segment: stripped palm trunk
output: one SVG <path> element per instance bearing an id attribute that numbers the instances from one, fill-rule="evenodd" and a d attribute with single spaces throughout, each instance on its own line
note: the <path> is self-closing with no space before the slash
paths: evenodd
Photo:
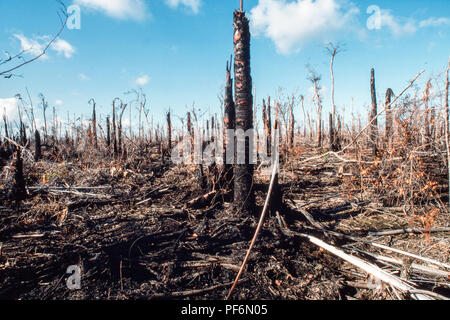
<path id="1" fill-rule="evenodd" d="M 386 116 L 385 137 L 385 149 L 390 148 L 390 144 L 392 132 L 393 120 L 392 112 L 390 104 L 391 104 L 391 99 L 394 94 L 392 90 L 393 89 L 388 88 L 386 94 L 385 106 L 386 110 Z"/>
<path id="2" fill-rule="evenodd" d="M 253 104 L 251 71 L 250 64 L 250 39 L 249 22 L 243 11 L 234 11 L 234 40 L 235 62 L 235 93 L 236 115 L 236 130 L 240 130 L 246 131 L 253 128 L 253 113 L 252 108 Z M 253 173 L 254 169 L 251 155 L 254 151 L 250 149 L 250 140 L 253 135 L 247 140 L 244 135 L 237 135 L 237 146 L 244 146 L 245 160 L 243 164 L 237 162 L 234 167 L 234 203 L 237 209 L 243 214 L 248 214 L 253 211 L 255 202 L 253 184 Z"/>
<path id="3" fill-rule="evenodd" d="M 373 68 L 371 70 L 371 76 L 370 85 L 372 102 L 372 106 L 369 118 L 369 121 L 371 121 L 369 141 L 369 147 L 371 148 L 373 157 L 374 156 L 376 156 L 377 152 L 377 138 L 378 124 L 377 119 L 373 119 L 377 117 L 377 102 L 375 84 L 375 72 Z"/>
<path id="4" fill-rule="evenodd" d="M 224 172 L 225 183 L 231 183 L 233 179 L 233 172 L 232 168 L 234 163 L 234 154 L 228 154 L 227 151 L 232 144 L 234 147 L 234 134 L 231 138 L 229 135 L 230 130 L 235 130 L 235 123 L 236 119 L 235 110 L 235 105 L 233 99 L 233 80 L 231 77 L 231 66 L 232 60 L 230 60 L 230 63 L 227 62 L 226 73 L 226 82 L 224 102 L 224 139 L 223 150 Z"/>

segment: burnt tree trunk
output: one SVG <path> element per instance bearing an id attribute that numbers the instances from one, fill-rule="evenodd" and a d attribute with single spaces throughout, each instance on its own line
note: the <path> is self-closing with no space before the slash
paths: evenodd
<path id="1" fill-rule="evenodd" d="M 42 153 L 41 152 L 41 141 L 39 132 L 36 128 L 35 133 L 35 153 L 34 158 L 35 162 L 38 162 L 41 158 Z"/>
<path id="2" fill-rule="evenodd" d="M 194 135 L 192 127 L 191 113 L 189 111 L 187 114 L 187 128 L 189 140 L 191 153 L 190 155 L 190 159 L 191 161 L 193 160 L 193 156 L 192 152 L 194 151 Z"/>
<path id="3" fill-rule="evenodd" d="M 170 111 L 169 111 L 166 116 L 167 120 L 167 126 L 168 144 L 168 150 L 170 151 L 172 148 L 172 131 L 171 118 Z"/>
<path id="4" fill-rule="evenodd" d="M 234 11 L 234 40 L 235 62 L 235 93 L 236 115 L 236 130 L 242 129 L 245 133 L 248 129 L 253 129 L 253 113 L 252 108 L 253 104 L 252 89 L 252 83 L 250 63 L 250 39 L 249 22 L 243 11 Z M 253 212 L 255 202 L 253 184 L 253 176 L 254 168 L 252 162 L 252 155 L 255 150 L 250 150 L 250 141 L 243 135 L 237 135 L 237 145 L 245 145 L 244 151 L 245 153 L 245 160 L 243 164 L 236 163 L 234 167 L 234 206 L 244 215 Z"/>
<path id="5" fill-rule="evenodd" d="M 390 104 L 391 104 L 391 99 L 394 94 L 391 88 L 387 89 L 385 102 L 386 114 L 385 136 L 385 149 L 390 147 L 391 136 L 393 132 L 392 129 L 393 123 L 393 119 L 392 112 Z"/>
<path id="6" fill-rule="evenodd" d="M 107 116 L 106 121 L 107 130 L 106 137 L 106 142 L 107 148 L 109 148 L 111 144 L 111 127 L 110 118 L 111 117 Z"/>
<path id="7" fill-rule="evenodd" d="M 375 85 L 375 72 L 373 68 L 371 70 L 371 76 L 370 85 L 372 104 L 369 120 L 371 122 L 370 129 L 369 142 L 369 146 L 372 150 L 372 154 L 374 157 L 377 153 L 377 144 L 378 124 L 377 119 L 373 119 L 377 117 L 377 101 Z"/>
<path id="8" fill-rule="evenodd" d="M 90 101 L 93 101 L 93 111 L 92 122 L 92 126 L 93 144 L 96 148 L 98 144 L 97 137 L 97 131 L 96 126 L 97 128 L 96 113 L 96 104 L 94 100 L 93 99 Z"/>
<path id="9" fill-rule="evenodd" d="M 236 119 L 235 108 L 235 104 L 233 100 L 233 80 L 231 77 L 231 68 L 232 60 L 230 60 L 230 63 L 227 62 L 226 71 L 226 81 L 224 103 L 224 130 L 223 159 L 224 165 L 223 176 L 226 184 L 230 184 L 233 179 L 233 173 L 234 157 L 235 153 L 228 155 L 226 150 L 229 150 L 230 146 L 234 146 L 234 135 L 230 137 L 228 130 L 235 130 L 235 123 Z"/>
<path id="10" fill-rule="evenodd" d="M 114 156 L 117 156 L 118 154 L 117 138 L 116 121 L 116 111 L 115 104 L 116 98 L 113 102 L 113 110 L 112 108 L 113 115 L 112 122 L 113 128 L 112 132 L 113 138 L 113 146 Z"/>
<path id="11" fill-rule="evenodd" d="M 22 160 L 20 148 L 17 148 L 16 153 L 15 165 L 13 166 L 15 167 L 14 172 L 14 184 L 12 190 L 11 196 L 13 200 L 15 200 L 17 205 L 19 205 L 21 201 L 25 199 L 26 197 L 26 186 L 23 171 L 23 160 Z"/>

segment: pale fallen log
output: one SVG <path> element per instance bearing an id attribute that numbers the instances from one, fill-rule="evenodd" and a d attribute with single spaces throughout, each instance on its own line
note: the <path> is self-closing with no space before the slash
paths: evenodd
<path id="1" fill-rule="evenodd" d="M 407 228 L 401 229 L 389 230 L 374 232 L 369 232 L 368 235 L 373 236 L 382 236 L 395 235 L 407 233 L 415 233 L 419 234 L 424 233 L 433 233 L 444 232 L 448 232 L 450 231 L 450 227 L 439 227 L 441 228 L 424 229 L 424 228 L 420 229 L 414 228 Z"/>
<path id="2" fill-rule="evenodd" d="M 361 242 L 377 247 L 381 249 L 390 251 L 403 255 L 419 260 L 423 261 L 439 266 L 449 269 L 450 269 L 450 265 L 440 262 L 436 260 L 424 257 L 414 254 L 405 251 L 380 244 L 367 240 L 361 238 L 350 236 L 340 233 L 334 231 L 326 230 L 324 231 L 326 232 L 341 238 L 343 237 L 352 240 L 352 241 Z"/>
<path id="3" fill-rule="evenodd" d="M 368 241 L 368 243 L 374 246 L 379 248 L 397 253 L 403 255 L 411 257 L 415 259 L 423 261 L 439 266 L 441 266 L 450 270 L 450 265 L 434 260 L 429 258 L 423 257 L 404 251 L 387 246 L 373 242 Z"/>
<path id="4" fill-rule="evenodd" d="M 424 274 L 432 275 L 438 277 L 446 278 L 450 277 L 450 273 L 442 270 L 422 265 L 414 263 L 412 263 L 409 267 L 417 272 Z M 360 252 L 371 256 L 377 260 L 397 265 L 404 266 L 404 262 L 401 260 L 369 252 L 358 249 L 354 249 Z"/>
<path id="5" fill-rule="evenodd" d="M 301 236 L 308 238 L 311 242 L 350 263 L 365 271 L 367 273 L 372 275 L 382 281 L 389 284 L 394 287 L 400 290 L 409 294 L 413 299 L 422 300 L 435 300 L 427 294 L 421 293 L 415 293 L 416 288 L 406 283 L 397 277 L 390 274 L 378 267 L 368 263 L 360 258 L 350 255 L 326 243 L 319 239 L 309 235 L 295 233 Z"/>

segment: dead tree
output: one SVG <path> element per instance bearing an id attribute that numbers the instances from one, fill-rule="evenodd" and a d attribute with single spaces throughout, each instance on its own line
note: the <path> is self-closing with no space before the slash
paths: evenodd
<path id="1" fill-rule="evenodd" d="M 386 92 L 385 106 L 386 110 L 386 116 L 385 137 L 385 148 L 389 148 L 390 146 L 391 136 L 393 132 L 392 129 L 393 123 L 393 119 L 392 112 L 390 104 L 391 104 L 391 100 L 394 95 L 393 91 L 389 88 Z"/>
<path id="2" fill-rule="evenodd" d="M 92 98 L 88 103 L 93 105 L 92 125 L 92 132 L 93 144 L 96 148 L 98 146 L 97 135 L 97 131 L 96 126 L 97 128 L 96 113 L 96 103 L 94 99 Z"/>
<path id="3" fill-rule="evenodd" d="M 233 98 L 233 80 L 231 77 L 231 72 L 232 56 L 229 63 L 227 61 L 226 72 L 226 81 L 224 101 L 224 128 L 223 133 L 224 137 L 223 150 L 223 161 L 224 163 L 223 168 L 224 168 L 222 177 L 225 179 L 225 184 L 231 184 L 233 177 L 233 170 L 232 170 L 234 163 L 235 153 L 231 154 L 226 151 L 230 149 L 228 148 L 234 147 L 234 135 L 231 138 L 229 134 L 232 129 L 233 133 L 235 129 L 235 106 Z M 234 148 L 232 149 L 234 152 Z"/>
<path id="4" fill-rule="evenodd" d="M 117 127 L 116 112 L 116 108 L 115 104 L 117 100 L 118 101 L 121 103 L 120 109 L 121 108 L 123 103 L 122 102 L 120 98 L 115 98 L 113 101 L 112 105 L 113 109 L 112 108 L 113 118 L 112 122 L 113 128 L 113 140 L 114 156 L 118 157 L 117 156 L 119 151 L 118 149 L 117 140 Z"/>
<path id="5" fill-rule="evenodd" d="M 378 112 L 377 111 L 377 101 L 375 85 L 375 72 L 373 68 L 372 67 L 371 72 L 370 88 L 371 94 L 372 104 L 371 111 L 369 117 L 369 122 L 371 123 L 370 127 L 369 142 L 369 147 L 372 151 L 372 155 L 376 157 L 377 151 L 377 147 L 378 125 L 378 121 L 376 118 Z"/>
<path id="6" fill-rule="evenodd" d="M 334 98 L 334 61 L 336 56 L 341 50 L 339 45 L 336 46 L 332 43 L 330 43 L 327 48 L 326 48 L 331 57 L 330 69 L 331 75 L 331 96 L 332 112 L 332 116 L 330 125 L 330 146 L 333 151 L 338 151 L 338 144 L 336 140 L 337 138 L 336 133 L 337 135 L 336 128 L 336 108 Z"/>
<path id="7" fill-rule="evenodd" d="M 426 85 L 426 87 L 424 91 L 422 100 L 424 104 L 425 108 L 425 124 L 426 145 L 425 147 L 428 151 L 433 143 L 434 124 L 435 120 L 435 118 L 434 120 L 435 115 L 429 108 L 430 89 L 432 88 L 431 81 L 432 80 L 429 80 Z"/>
<path id="8" fill-rule="evenodd" d="M 268 97 L 268 103 L 266 108 L 266 103 L 264 99 L 263 100 L 263 121 L 265 133 L 266 147 L 266 152 L 269 157 L 271 154 L 271 135 L 272 131 L 271 126 L 271 112 L 270 97 Z"/>
<path id="9" fill-rule="evenodd" d="M 122 140 L 122 134 L 123 130 L 122 121 L 123 115 L 126 109 L 127 105 L 128 104 L 121 104 L 121 106 L 122 110 L 121 110 L 119 118 L 118 131 L 118 151 L 121 155 L 124 150 Z"/>
<path id="10" fill-rule="evenodd" d="M 168 150 L 171 150 L 172 148 L 172 131 L 171 118 L 170 111 L 169 111 L 166 116 L 167 122 L 167 126 L 168 144 Z"/>
<path id="11" fill-rule="evenodd" d="M 106 144 L 107 148 L 109 148 L 111 144 L 111 128 L 110 117 L 108 116 L 107 115 L 106 122 L 107 131 L 106 136 Z"/>
<path id="12" fill-rule="evenodd" d="M 45 98 L 43 94 L 41 92 L 40 97 L 42 104 L 43 111 L 44 123 L 44 141 L 47 141 L 48 132 L 47 130 L 47 126 L 46 111 L 48 107 L 48 103 L 45 100 Z"/>
<path id="13" fill-rule="evenodd" d="M 16 75 L 13 72 L 39 59 L 44 56 L 49 49 L 60 36 L 67 24 L 68 16 L 67 12 L 67 8 L 62 1 L 57 1 L 61 7 L 58 11 L 58 15 L 61 21 L 61 25 L 59 30 L 53 38 L 44 46 L 42 46 L 43 49 L 41 50 L 31 58 L 27 59 L 23 55 L 32 49 L 28 48 L 23 50 L 17 54 L 9 55 L 9 53 L 5 52 L 8 56 L 6 59 L 1 61 L 0 65 L 6 65 L 6 70 L 0 70 L 0 77 L 7 79 L 9 79 Z"/>
<path id="14" fill-rule="evenodd" d="M 35 162 L 38 162 L 41 158 L 42 153 L 41 152 L 41 141 L 39 132 L 36 128 L 35 133 L 35 153 L 34 158 Z"/>
<path id="15" fill-rule="evenodd" d="M 253 113 L 252 109 L 253 105 L 252 87 L 252 83 L 250 61 L 250 40 L 249 21 L 246 17 L 244 11 L 234 11 L 234 41 L 235 61 L 234 65 L 235 73 L 235 94 L 236 116 L 236 131 L 241 130 L 246 131 L 253 128 Z M 245 134 L 237 134 L 237 146 L 245 146 L 243 150 L 237 150 L 238 154 L 243 151 L 245 160 L 240 163 L 238 158 L 234 167 L 234 203 L 236 208 L 245 215 L 253 212 L 255 202 L 253 184 L 253 176 L 254 168 L 252 163 L 252 157 L 254 150 L 250 150 L 250 146 L 254 142 L 249 140 L 253 138 L 253 131 L 248 140 Z"/>
<path id="16" fill-rule="evenodd" d="M 303 116 L 303 137 L 306 138 L 306 124 L 307 120 L 306 119 L 306 115 L 304 105 L 304 96 L 302 95 L 300 96 L 301 102 L 301 104 Z"/>
<path id="17" fill-rule="evenodd" d="M 292 101 L 290 105 L 290 113 L 289 117 L 290 121 L 289 128 L 289 149 L 291 149 L 292 151 L 294 144 L 294 131 L 295 121 L 293 109 L 294 107 L 294 97 L 292 97 Z"/>
<path id="18" fill-rule="evenodd" d="M 310 69 L 309 68 L 310 75 L 309 79 L 312 83 L 314 87 L 314 99 L 316 103 L 316 110 L 318 126 L 317 127 L 318 136 L 317 141 L 317 145 L 320 149 L 322 146 L 322 110 L 323 108 L 322 103 L 322 99 L 320 95 L 320 89 L 321 91 L 320 83 L 321 77 L 315 74 L 315 72 Z"/>

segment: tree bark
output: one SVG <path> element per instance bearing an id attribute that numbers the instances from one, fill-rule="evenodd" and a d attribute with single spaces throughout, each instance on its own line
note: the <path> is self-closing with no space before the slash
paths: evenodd
<path id="1" fill-rule="evenodd" d="M 234 40 L 235 62 L 235 93 L 236 115 L 236 130 L 242 129 L 244 132 L 253 128 L 253 110 L 252 83 L 250 63 L 250 39 L 249 22 L 243 11 L 234 11 Z M 240 164 L 236 163 L 234 167 L 234 205 L 243 215 L 253 213 L 255 202 L 253 184 L 253 174 L 254 168 L 251 162 L 251 155 L 254 151 L 250 149 L 250 141 L 242 136 L 238 136 L 238 145 L 245 145 L 245 164 Z"/>

